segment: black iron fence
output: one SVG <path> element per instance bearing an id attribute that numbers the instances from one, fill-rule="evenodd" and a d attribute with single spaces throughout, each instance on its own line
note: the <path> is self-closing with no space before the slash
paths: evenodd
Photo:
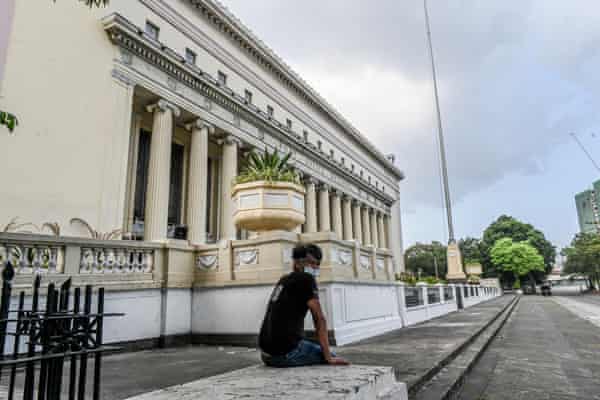
<path id="1" fill-rule="evenodd" d="M 17 306 L 13 309 L 11 303 L 12 282 L 15 271 L 9 261 L 2 272 L 2 293 L 0 307 L 0 384 L 8 381 L 7 392 L 8 400 L 19 398 L 25 400 L 60 400 L 61 394 L 70 400 L 84 400 L 90 391 L 93 400 L 100 400 L 102 353 L 118 348 L 103 346 L 103 328 L 104 318 L 124 315 L 104 312 L 104 288 L 99 288 L 93 300 L 93 291 L 90 285 L 85 286 L 82 294 L 81 288 L 77 287 L 72 290 L 70 278 L 58 287 L 53 283 L 48 284 L 45 304 L 41 305 L 40 274 L 35 278 L 31 296 L 27 296 L 23 291 L 19 293 Z M 87 390 L 88 360 L 92 371 L 91 390 Z M 92 302 L 96 302 L 96 312 L 92 312 Z M 17 385 L 18 375 L 22 378 Z M 62 374 L 68 370 L 68 376 Z"/>

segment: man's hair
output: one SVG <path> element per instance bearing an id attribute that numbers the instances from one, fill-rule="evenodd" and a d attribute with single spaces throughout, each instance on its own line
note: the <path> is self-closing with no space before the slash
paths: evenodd
<path id="1" fill-rule="evenodd" d="M 292 255 L 292 259 L 297 262 L 305 262 L 307 257 L 310 256 L 316 260 L 320 263 L 322 259 L 322 251 L 320 247 L 314 244 L 306 244 L 300 243 L 293 248 Z"/>
<path id="2" fill-rule="evenodd" d="M 306 256 L 310 255 L 320 263 L 322 259 L 322 251 L 320 247 L 316 245 L 311 243 L 312 244 L 307 244 L 305 247 Z"/>
<path id="3" fill-rule="evenodd" d="M 300 261 L 305 259 L 307 255 L 307 252 L 306 245 L 302 243 L 298 243 L 294 248 L 292 252 L 292 259 L 296 261 Z"/>

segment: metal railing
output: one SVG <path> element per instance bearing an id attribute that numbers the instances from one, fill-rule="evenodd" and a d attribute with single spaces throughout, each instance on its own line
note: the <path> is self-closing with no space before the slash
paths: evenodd
<path id="1" fill-rule="evenodd" d="M 405 303 L 407 308 L 419 306 L 424 304 L 422 289 L 417 287 L 405 287 Z"/>
<path id="2" fill-rule="evenodd" d="M 449 301 L 454 299 L 454 288 L 452 287 L 446 286 L 448 287 L 444 287 L 444 299 L 445 301 Z"/>
<path id="3" fill-rule="evenodd" d="M 61 393 L 70 400 L 86 400 L 86 387 L 88 358 L 93 357 L 92 399 L 100 400 L 101 367 L 102 353 L 116 348 L 103 345 L 103 327 L 104 317 L 122 316 L 124 314 L 104 313 L 104 289 L 99 287 L 96 297 L 96 313 L 92 312 L 93 293 L 90 285 L 85 286 L 82 300 L 81 288 L 77 287 L 71 294 L 71 279 L 66 280 L 59 288 L 53 283 L 48 284 L 47 290 L 45 310 L 40 303 L 41 291 L 41 278 L 38 274 L 34 280 L 30 308 L 25 308 L 25 291 L 19 292 L 17 309 L 11 309 L 11 296 L 12 282 L 15 272 L 9 261 L 2 271 L 2 293 L 0 305 L 0 383 L 3 377 L 8 376 L 8 399 L 13 400 L 17 394 L 17 371 L 23 369 L 25 376 L 17 396 L 24 400 L 31 400 L 35 398 L 45 400 L 61 400 Z M 68 385 L 63 388 L 63 370 L 67 361 L 69 368 Z M 10 369 L 8 374 L 1 374 L 4 368 Z"/>
<path id="4" fill-rule="evenodd" d="M 441 302 L 440 295 L 440 291 L 438 287 L 428 287 L 427 289 L 428 303 L 431 304 L 439 303 Z"/>

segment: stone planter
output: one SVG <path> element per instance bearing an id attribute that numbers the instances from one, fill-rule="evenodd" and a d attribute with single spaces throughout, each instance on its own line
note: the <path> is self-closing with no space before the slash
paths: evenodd
<path id="1" fill-rule="evenodd" d="M 235 209 L 233 217 L 235 225 L 239 228 L 257 232 L 262 232 L 280 230 L 291 231 L 305 222 L 304 199 L 305 189 L 301 186 L 293 183 L 283 182 L 256 181 L 242 184 L 236 184 L 233 188 L 232 197 L 235 205 Z"/>

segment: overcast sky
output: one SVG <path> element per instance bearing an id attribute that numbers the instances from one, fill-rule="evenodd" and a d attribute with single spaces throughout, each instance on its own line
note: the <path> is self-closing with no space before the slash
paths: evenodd
<path id="1" fill-rule="evenodd" d="M 489 223 L 501 214 L 509 214 L 535 225 L 557 246 L 566 246 L 578 228 L 573 195 L 591 185 L 600 175 L 568 134 L 575 131 L 589 151 L 600 163 L 600 3 L 588 0 L 429 0 L 429 6 L 447 151 L 449 174 L 457 237 L 480 236 Z M 401 186 L 403 201 L 403 228 L 406 246 L 418 241 L 447 240 L 436 150 L 436 121 L 422 0 L 221 0 L 224 4 L 378 147 L 396 154 L 397 164 L 407 175 Z"/>

